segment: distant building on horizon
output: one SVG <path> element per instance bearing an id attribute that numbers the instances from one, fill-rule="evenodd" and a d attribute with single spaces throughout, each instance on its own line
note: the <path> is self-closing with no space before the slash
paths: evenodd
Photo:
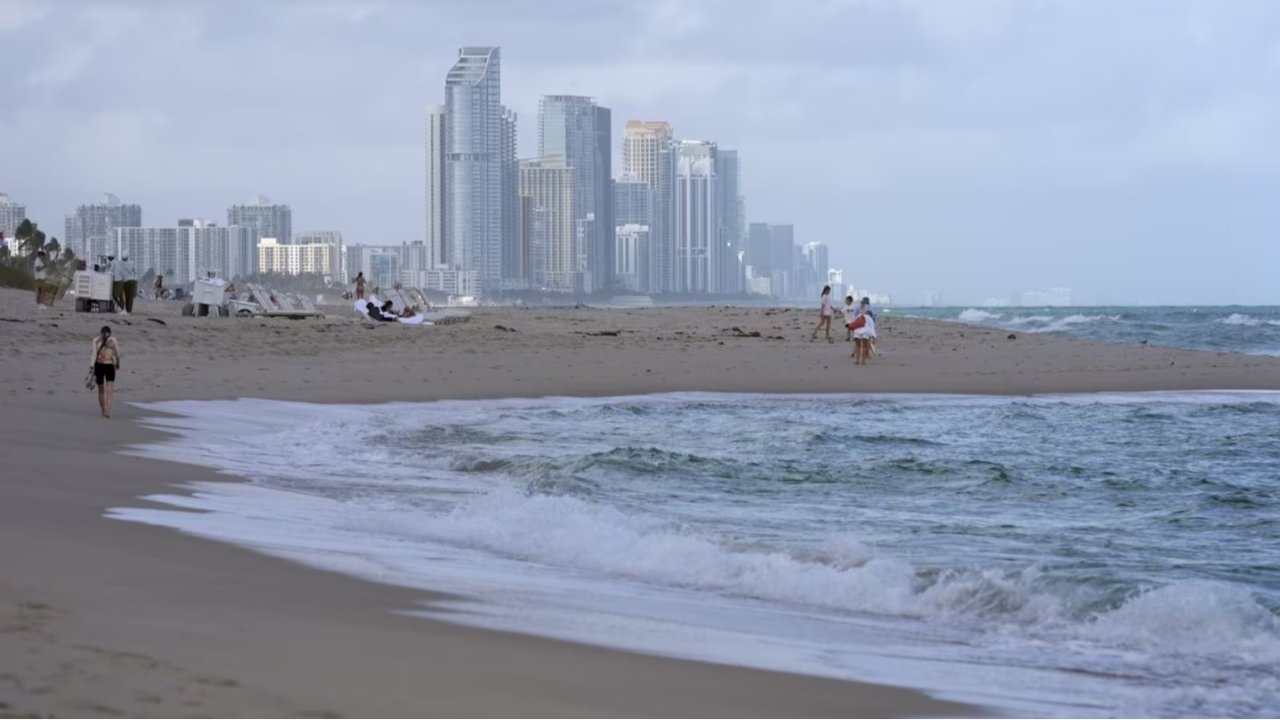
<path id="1" fill-rule="evenodd" d="M 1068 288 L 1057 287 L 1042 291 L 1028 291 L 1021 293 L 1020 302 L 1021 306 L 1038 307 L 1063 307 L 1072 305 L 1072 290 Z"/>
<path id="2" fill-rule="evenodd" d="M 572 292 L 580 287 L 580 266 L 574 250 L 577 240 L 573 198 L 577 183 L 574 170 L 559 155 L 532 160 L 522 160 L 520 164 L 520 195 L 529 199 L 529 220 L 531 224 L 529 281 L 532 288 L 561 292 Z"/>
<path id="3" fill-rule="evenodd" d="M 7 194 L 0 193 L 0 233 L 3 233 L 7 241 L 12 239 L 17 228 L 26 218 L 26 207 L 13 201 Z"/>
<path id="4" fill-rule="evenodd" d="M 826 271 L 821 274 L 816 273 L 817 263 L 825 264 L 830 261 L 816 256 L 825 255 L 825 246 L 811 250 L 815 257 L 812 262 L 815 270 L 808 270 L 803 249 L 796 246 L 794 239 L 794 226 L 789 224 L 749 223 L 744 253 L 745 265 L 751 269 L 748 291 L 754 294 L 763 294 L 761 289 L 768 287 L 767 295 L 786 300 L 816 298 Z M 807 283 L 801 279 L 802 275 L 808 278 Z M 761 281 L 767 279 L 767 284 Z"/>
<path id="5" fill-rule="evenodd" d="M 260 273 L 273 273 L 287 275 L 314 275 L 322 277 L 326 283 L 345 282 L 341 268 L 344 260 L 340 242 L 336 245 L 329 242 L 301 242 L 299 235 L 298 241 L 287 245 L 279 243 L 275 238 L 264 238 L 258 242 L 258 267 Z"/>
<path id="6" fill-rule="evenodd" d="M 719 270 L 720 278 L 720 292 L 724 294 L 737 294 L 743 292 L 745 280 L 743 258 L 745 202 L 741 194 L 741 165 L 738 151 L 720 148 L 716 154 L 716 175 L 720 196 L 719 200 L 721 232 L 719 240 L 721 261 Z"/>
<path id="7" fill-rule="evenodd" d="M 445 241 L 447 223 L 445 207 L 446 138 L 445 129 L 447 107 L 443 105 L 433 105 L 428 109 L 426 123 L 425 241 L 431 268 L 445 268 L 450 264 L 449 249 Z"/>
<path id="8" fill-rule="evenodd" d="M 128 254 L 140 275 L 150 271 L 165 276 L 166 285 L 180 287 L 212 272 L 221 278 L 232 279 L 254 273 L 257 266 L 257 260 L 248 256 L 250 247 L 256 253 L 255 229 L 243 226 L 217 226 L 211 223 L 196 221 L 192 224 L 178 227 L 117 227 L 110 254 Z"/>
<path id="9" fill-rule="evenodd" d="M 804 262 L 797 275 L 802 288 L 801 295 L 808 297 L 819 297 L 822 287 L 829 284 L 828 279 L 830 267 L 828 246 L 821 242 L 811 242 L 805 244 L 802 249 L 802 257 Z M 833 285 L 833 292 L 837 289 Z"/>
<path id="10" fill-rule="evenodd" d="M 586 293 L 611 287 L 614 265 L 614 230 L 611 161 L 611 111 L 601 107 L 590 97 L 570 95 L 547 95 L 540 100 L 538 121 L 539 137 L 539 158 L 561 157 L 565 165 L 573 170 L 573 218 L 575 230 L 575 247 L 573 253 L 578 275 L 574 284 Z"/>
<path id="11" fill-rule="evenodd" d="M 441 260 L 451 270 L 476 273 L 482 294 L 501 293 L 505 268 L 510 269 L 515 257 L 510 245 L 517 243 L 518 219 L 516 144 L 516 116 L 501 105 L 501 55 L 499 47 L 461 47 L 457 60 L 446 75 L 443 126 L 443 156 L 441 168 L 443 220 L 440 224 L 443 237 L 437 239 Z M 437 167 L 434 160 L 429 161 L 428 176 Z M 428 199 L 428 209 L 437 201 L 434 195 Z"/>
<path id="12" fill-rule="evenodd" d="M 671 292 L 695 294 L 716 294 L 721 292 L 722 239 L 721 235 L 720 192 L 716 170 L 717 145 L 712 141 L 683 140 L 676 143 L 674 208 L 675 222 L 675 276 Z"/>
<path id="13" fill-rule="evenodd" d="M 650 293 L 670 292 L 674 283 L 675 263 L 674 215 L 672 202 L 675 190 L 674 136 L 671 124 L 664 121 L 632 121 L 627 122 L 622 140 L 623 174 L 648 184 L 652 192 L 651 221 L 647 257 L 640 262 L 644 281 L 642 291 Z"/>
<path id="14" fill-rule="evenodd" d="M 654 194 L 652 186 L 635 174 L 625 173 L 613 183 L 614 204 L 616 275 L 628 275 L 621 283 L 626 290 L 634 292 L 647 292 L 651 286 L 650 273 L 650 255 L 651 235 L 654 224 Z M 621 233 L 628 227 L 625 242 Z M 624 264 L 622 257 L 624 252 L 629 255 Z"/>
<path id="15" fill-rule="evenodd" d="M 281 244 L 287 245 L 293 243 L 292 228 L 292 214 L 290 206 L 286 204 L 274 204 L 265 196 L 260 195 L 248 204 L 230 206 L 227 211 L 227 225 L 248 227 L 253 229 L 252 247 L 246 250 L 253 268 L 250 273 L 256 272 L 258 259 L 257 245 L 263 238 L 274 238 Z"/>
<path id="16" fill-rule="evenodd" d="M 114 254 L 116 247 L 116 228 L 142 227 L 142 210 L 140 205 L 122 203 L 116 195 L 106 194 L 104 203 L 81 205 L 66 219 L 63 246 L 72 249 L 78 257 L 95 260 L 102 255 Z"/>
<path id="17" fill-rule="evenodd" d="M 329 258 L 325 263 L 326 269 L 322 274 L 326 275 L 326 282 L 338 284 L 346 281 L 346 260 L 347 256 L 342 233 L 338 231 L 328 230 L 314 230 L 300 233 L 295 235 L 293 244 L 306 246 L 321 245 L 328 247 Z"/>

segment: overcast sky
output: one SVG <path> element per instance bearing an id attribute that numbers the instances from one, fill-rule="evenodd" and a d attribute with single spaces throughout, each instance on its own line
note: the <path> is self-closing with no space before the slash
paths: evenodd
<path id="1" fill-rule="evenodd" d="M 225 220 L 225 208 L 261 193 L 293 206 L 293 230 L 339 229 L 350 242 L 396 243 L 423 237 L 424 109 L 443 100 L 443 78 L 461 45 L 501 45 L 504 102 L 520 114 L 520 154 L 536 152 L 536 102 L 542 94 L 586 94 L 613 109 L 615 147 L 626 119 L 668 119 L 679 137 L 714 140 L 741 153 L 748 220 L 795 224 L 797 242 L 824 241 L 848 280 L 914 304 L 925 290 L 940 290 L 948 303 L 970 304 L 1022 290 L 1069 286 L 1083 302 L 1280 303 L 1280 1 L 821 0 L 757 2 L 703 0 L 475 0 L 451 2 L 47 2 L 0 0 L 0 190 L 28 206 L 28 215 L 60 237 L 67 213 L 107 191 L 142 205 L 146 225 L 172 225 L 179 216 Z"/>

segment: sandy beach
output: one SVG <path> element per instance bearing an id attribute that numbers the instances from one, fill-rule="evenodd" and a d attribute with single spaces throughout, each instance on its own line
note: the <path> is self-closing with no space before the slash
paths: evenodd
<path id="1" fill-rule="evenodd" d="M 477 309 L 469 323 L 432 328 L 363 323 L 342 306 L 322 320 L 183 318 L 176 303 L 146 303 L 130 318 L 72 313 L 65 298 L 54 310 L 38 310 L 27 293 L 4 289 L 0 293 L 0 468 L 0 716 L 399 716 L 403 715 L 660 716 L 922 716 L 983 714 L 983 710 L 940 701 L 911 690 L 643 656 L 414 618 L 396 613 L 439 599 L 430 594 L 355 580 L 158 528 L 103 518 L 104 510 L 189 481 L 218 479 L 206 469 L 132 458 L 117 451 L 155 437 L 135 421 L 144 414 L 129 403 L 179 399 L 261 398 L 336 403 L 701 391 L 794 393 L 877 392 L 1017 394 L 1212 389 L 1280 389 L 1280 358 L 1113 345 L 888 316 L 880 324 L 880 355 L 868 367 L 853 367 L 847 344 L 809 341 L 814 311 L 733 308 L 573 309 Z M 83 383 L 91 337 L 103 323 L 112 326 L 124 356 L 113 419 L 103 420 Z"/>

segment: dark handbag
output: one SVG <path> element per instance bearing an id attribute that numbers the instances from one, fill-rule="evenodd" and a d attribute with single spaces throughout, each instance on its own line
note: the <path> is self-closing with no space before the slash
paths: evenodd
<path id="1" fill-rule="evenodd" d="M 85 381 L 86 388 L 90 390 L 94 389 L 96 385 L 95 369 L 91 367 L 86 376 Z"/>

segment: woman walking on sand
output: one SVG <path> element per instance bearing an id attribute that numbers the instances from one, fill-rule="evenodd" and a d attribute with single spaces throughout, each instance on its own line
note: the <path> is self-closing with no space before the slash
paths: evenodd
<path id="1" fill-rule="evenodd" d="M 811 339 L 816 339 L 817 331 L 825 328 L 826 339 L 830 343 L 835 341 L 831 337 L 831 321 L 834 314 L 834 310 L 831 303 L 831 287 L 828 285 L 824 287 L 821 296 L 821 301 L 820 318 L 817 325 L 811 335 Z"/>
<path id="2" fill-rule="evenodd" d="M 362 271 L 359 271 L 354 281 L 356 299 L 364 299 L 366 281 Z"/>
<path id="3" fill-rule="evenodd" d="M 98 390 L 98 397 L 101 413 L 104 418 L 109 418 L 113 401 L 115 374 L 120 365 L 120 354 L 117 342 L 113 337 L 109 326 L 104 326 L 93 340 L 92 365 L 95 382 Z"/>

